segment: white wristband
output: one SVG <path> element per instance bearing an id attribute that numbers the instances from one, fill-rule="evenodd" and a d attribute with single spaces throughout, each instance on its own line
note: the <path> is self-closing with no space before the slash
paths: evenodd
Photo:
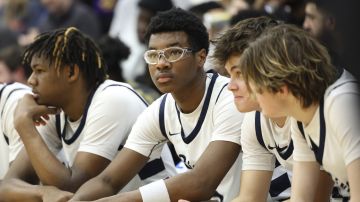
<path id="1" fill-rule="evenodd" d="M 139 188 L 139 190 L 141 194 L 143 202 L 155 202 L 153 201 L 160 202 L 171 202 L 164 180 L 159 180 L 143 186 Z"/>

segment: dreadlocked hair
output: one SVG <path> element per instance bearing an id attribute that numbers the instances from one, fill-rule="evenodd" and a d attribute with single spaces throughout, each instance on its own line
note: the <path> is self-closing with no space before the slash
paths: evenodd
<path id="1" fill-rule="evenodd" d="M 24 66 L 29 68 L 33 57 L 36 56 L 40 57 L 40 56 L 49 61 L 49 65 L 51 68 L 54 63 L 54 67 L 59 73 L 61 68 L 69 65 L 72 69 L 76 64 L 82 73 L 86 81 L 88 89 L 92 89 L 95 88 L 103 82 L 106 78 L 107 67 L 106 66 L 99 49 L 93 41 L 87 36 L 82 33 L 77 29 L 73 27 L 63 28 L 48 32 L 43 33 L 36 37 L 35 41 L 24 50 L 23 61 Z"/>

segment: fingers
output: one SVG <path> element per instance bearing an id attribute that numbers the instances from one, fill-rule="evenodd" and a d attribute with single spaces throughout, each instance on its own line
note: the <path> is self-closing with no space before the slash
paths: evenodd
<path id="1" fill-rule="evenodd" d="M 61 112 L 61 110 L 57 108 L 53 107 L 47 107 L 43 109 L 40 116 L 38 117 L 34 117 L 34 123 L 36 126 L 45 125 L 46 125 L 46 121 L 50 119 L 50 114 L 57 114 Z M 41 114 L 44 113 L 46 114 Z"/>

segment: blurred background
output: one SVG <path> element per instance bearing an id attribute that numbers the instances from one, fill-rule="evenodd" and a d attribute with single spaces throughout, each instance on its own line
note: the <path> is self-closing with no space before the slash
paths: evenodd
<path id="1" fill-rule="evenodd" d="M 359 8 L 357 0 L 348 0 L 344 1 L 336 0 L 0 0 L 0 82 L 16 81 L 25 83 L 30 72 L 21 66 L 21 56 L 23 48 L 34 40 L 39 33 L 62 27 L 75 26 L 96 41 L 103 52 L 109 67 L 109 74 L 112 79 L 129 82 L 141 91 L 150 102 L 160 95 L 150 79 L 143 57 L 146 47 L 144 40 L 144 34 L 151 18 L 158 12 L 164 11 L 174 7 L 180 7 L 194 13 L 201 18 L 208 29 L 211 39 L 215 38 L 237 22 L 250 17 L 265 15 L 271 16 L 276 19 L 302 27 L 329 49 L 334 65 L 347 69 L 359 79 L 360 75 L 358 69 L 360 65 L 357 56 L 359 52 Z M 209 57 L 204 68 L 211 69 L 223 68 L 216 67 Z"/>

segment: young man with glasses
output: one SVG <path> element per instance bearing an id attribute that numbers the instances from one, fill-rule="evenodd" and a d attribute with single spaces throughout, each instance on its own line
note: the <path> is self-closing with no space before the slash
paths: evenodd
<path id="1" fill-rule="evenodd" d="M 134 125 L 124 148 L 117 157 L 102 173 L 85 184 L 79 189 L 72 200 L 91 200 L 116 194 L 141 167 L 150 156 L 159 156 L 159 151 L 167 141 L 172 142 L 178 155 L 190 170 L 165 180 L 161 180 L 142 187 L 138 190 L 113 196 L 103 200 L 110 201 L 176 201 L 183 198 L 192 201 L 214 200 L 219 201 L 229 201 L 236 197 L 239 190 L 240 166 L 240 126 L 244 116 L 236 110 L 231 93 L 226 89 L 229 79 L 221 76 L 216 73 L 206 73 L 203 68 L 208 50 L 209 44 L 208 34 L 202 22 L 194 15 L 179 9 L 174 9 L 159 14 L 153 18 L 147 31 L 147 37 L 149 50 L 144 55 L 149 67 L 150 74 L 155 85 L 165 94 L 146 109 Z"/>

